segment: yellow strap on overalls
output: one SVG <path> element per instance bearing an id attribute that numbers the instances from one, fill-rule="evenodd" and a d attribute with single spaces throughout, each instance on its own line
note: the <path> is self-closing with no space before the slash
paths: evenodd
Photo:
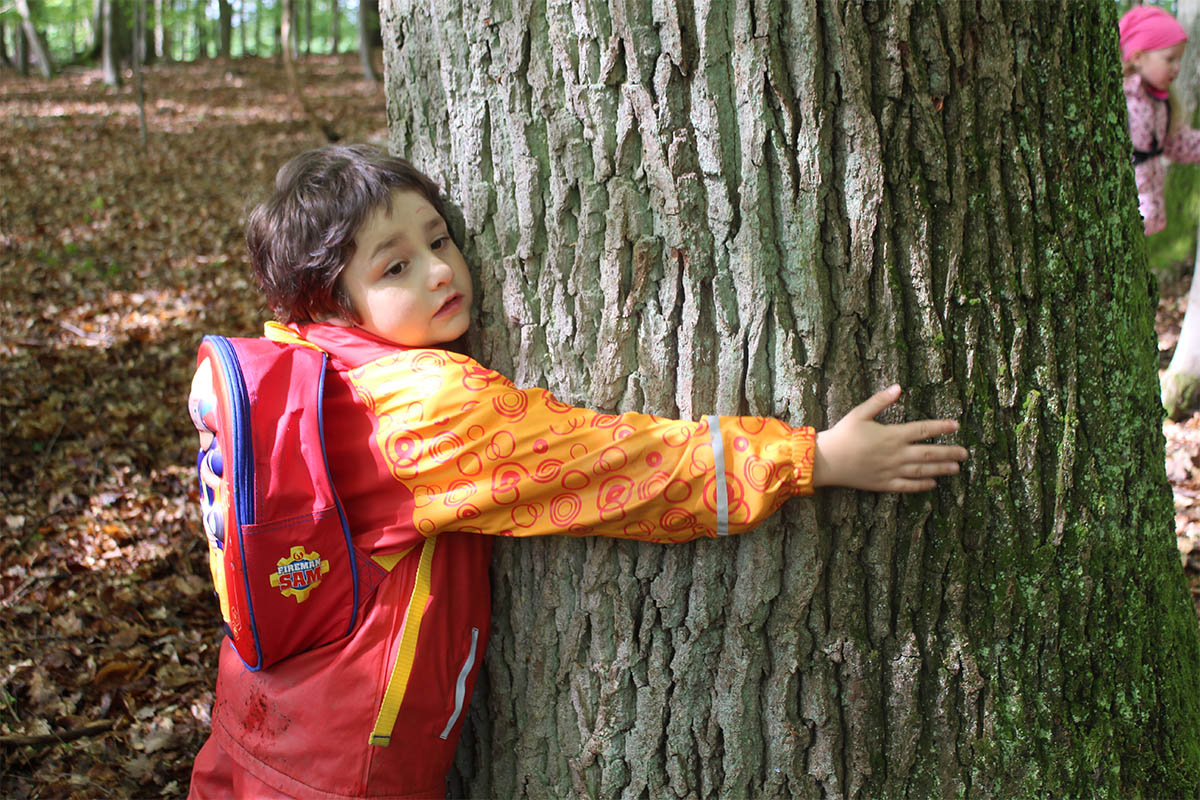
<path id="1" fill-rule="evenodd" d="M 436 538 L 426 538 L 422 548 L 412 594 L 405 615 L 401 640 L 377 719 L 369 740 L 371 746 L 389 746 L 390 739 L 406 690 L 415 657 L 418 635 L 430 591 L 430 573 Z"/>

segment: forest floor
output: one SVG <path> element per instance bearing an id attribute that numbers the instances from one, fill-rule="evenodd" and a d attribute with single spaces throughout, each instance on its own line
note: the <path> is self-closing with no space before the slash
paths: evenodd
<path id="1" fill-rule="evenodd" d="M 282 67 L 274 62 L 210 62 L 200 65 L 152 67 L 145 76 L 147 143 L 142 146 L 133 81 L 118 91 L 107 89 L 95 70 L 70 71 L 51 81 L 0 74 L 0 386 L 0 620 L 0 798 L 182 797 L 186 793 L 192 759 L 207 733 L 218 639 L 194 487 L 194 433 L 183 406 L 199 339 L 204 332 L 254 335 L 267 315 L 253 303 L 242 238 L 244 212 L 287 157 L 322 143 L 286 94 Z M 384 140 L 386 133 L 383 89 L 361 81 L 354 56 L 300 62 L 307 98 L 347 141 Z M 1181 424 L 1165 424 L 1180 552 L 1200 604 L 1200 416 Z M 1182 315 L 1191 270 L 1182 266 L 1164 282 L 1158 327 L 1164 367 Z"/>
<path id="2" fill-rule="evenodd" d="M 97 70 L 69 71 L 51 81 L 0 73 L 0 380 L 0 620 L 0 798 L 183 797 L 187 790 L 192 759 L 207 733 L 218 642 L 194 484 L 195 434 L 184 408 L 198 343 L 204 332 L 257 335 L 267 312 L 255 305 L 244 254 L 243 215 L 285 159 L 323 143 L 289 96 L 281 63 L 253 60 L 153 67 L 144 76 L 147 143 L 142 146 L 133 80 L 118 92 L 105 87 Z M 363 81 L 356 56 L 305 59 L 298 64 L 307 99 L 347 142 L 387 139 L 383 88 Z"/>

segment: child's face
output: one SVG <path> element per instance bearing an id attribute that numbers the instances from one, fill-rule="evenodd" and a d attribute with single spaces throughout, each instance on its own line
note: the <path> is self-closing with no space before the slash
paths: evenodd
<path id="1" fill-rule="evenodd" d="M 1154 88 L 1160 91 L 1166 91 L 1178 75 L 1180 71 L 1182 56 L 1186 48 L 1186 42 L 1182 42 L 1171 47 L 1146 51 L 1140 51 L 1134 54 L 1130 60 L 1144 80 Z"/>
<path id="2" fill-rule="evenodd" d="M 342 272 L 339 280 L 362 319 L 361 323 L 333 320 L 342 324 L 353 324 L 381 338 L 403 346 L 424 347 L 450 342 L 462 335 L 468 327 L 472 294 L 471 280 L 463 257 L 449 236 L 445 221 L 419 192 L 408 190 L 393 192 L 391 211 L 381 207 L 370 216 L 355 236 L 355 254 Z"/>

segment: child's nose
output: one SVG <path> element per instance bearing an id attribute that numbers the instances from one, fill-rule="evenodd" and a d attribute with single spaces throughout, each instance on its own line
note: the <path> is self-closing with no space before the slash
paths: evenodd
<path id="1" fill-rule="evenodd" d="M 451 282 L 453 275 L 453 270 L 444 258 L 434 255 L 430 263 L 429 274 L 430 282 L 433 288 L 439 287 Z"/>

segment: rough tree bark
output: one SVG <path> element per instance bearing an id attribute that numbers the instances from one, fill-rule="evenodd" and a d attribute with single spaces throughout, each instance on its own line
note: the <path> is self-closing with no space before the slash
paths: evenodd
<path id="1" fill-rule="evenodd" d="M 385 0 L 382 8 L 391 145 L 448 185 L 479 287 L 475 354 L 524 385 L 543 384 L 571 403 L 692 418 L 711 412 L 765 414 L 823 427 L 893 379 L 906 386 L 906 414 L 958 416 L 972 458 L 964 474 L 934 493 L 903 498 L 838 491 L 788 504 L 775 520 L 738 539 L 664 548 L 598 540 L 499 541 L 493 567 L 494 639 L 460 751 L 455 794 L 502 797 L 867 797 L 1186 796 L 1200 784 L 1200 645 L 1173 543 L 1171 503 L 1163 467 L 1152 298 L 1125 132 L 1113 3 L 710 3 Z"/>

